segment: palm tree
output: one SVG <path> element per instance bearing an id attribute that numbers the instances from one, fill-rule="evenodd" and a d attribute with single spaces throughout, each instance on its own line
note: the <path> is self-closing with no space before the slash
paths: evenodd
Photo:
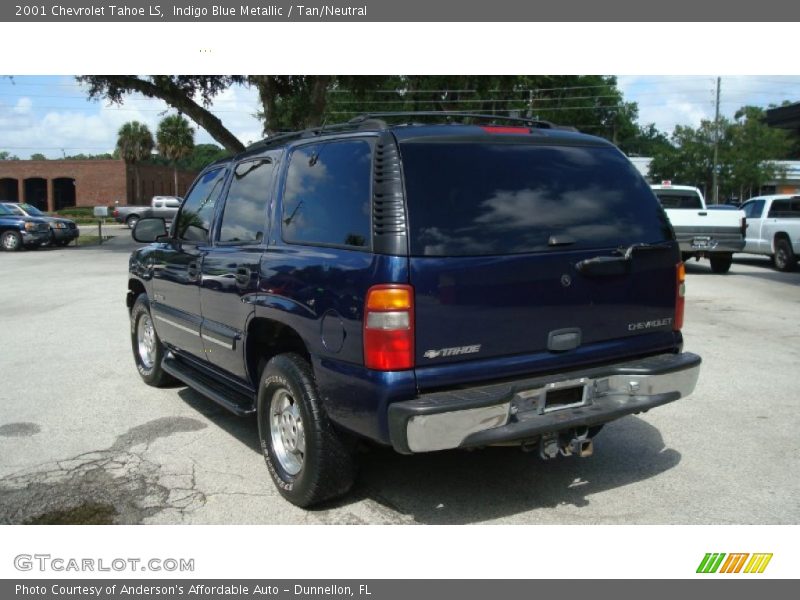
<path id="1" fill-rule="evenodd" d="M 194 130 L 183 116 L 179 114 L 166 117 L 159 123 L 157 134 L 157 144 L 159 153 L 173 163 L 175 195 L 179 196 L 178 184 L 177 161 L 190 155 L 194 147 Z"/>
<path id="2" fill-rule="evenodd" d="M 137 121 L 131 121 L 123 125 L 118 132 L 117 148 L 119 155 L 126 163 L 134 166 L 136 181 L 136 203 L 141 202 L 140 179 L 137 164 L 151 156 L 154 146 L 154 141 L 151 132 L 147 126 Z"/>

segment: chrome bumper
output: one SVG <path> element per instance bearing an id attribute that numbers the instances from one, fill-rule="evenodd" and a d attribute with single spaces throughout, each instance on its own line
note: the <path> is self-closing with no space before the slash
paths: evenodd
<path id="1" fill-rule="evenodd" d="M 659 355 L 644 359 L 545 377 L 532 378 L 506 383 L 425 395 L 415 400 L 392 404 L 389 409 L 390 438 L 396 450 L 403 453 L 416 453 L 454 448 L 481 446 L 499 443 L 528 442 L 542 435 L 573 428 L 594 426 L 631 414 L 642 412 L 692 394 L 698 378 L 701 360 L 696 354 L 684 353 Z M 573 397 L 571 403 L 549 404 L 547 395 L 568 390 Z"/>
<path id="2" fill-rule="evenodd" d="M 690 253 L 741 252 L 745 245 L 745 237 L 740 228 L 726 227 L 673 227 L 681 252 Z M 699 246 L 694 243 L 699 238 L 705 238 L 704 242 Z"/>

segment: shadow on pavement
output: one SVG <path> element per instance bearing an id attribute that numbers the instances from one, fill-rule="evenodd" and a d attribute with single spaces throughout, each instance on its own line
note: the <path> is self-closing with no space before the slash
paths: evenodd
<path id="1" fill-rule="evenodd" d="M 519 448 L 501 447 L 470 451 L 449 451 L 408 456 L 401 455 L 388 448 L 372 447 L 358 456 L 360 472 L 353 490 L 344 498 L 319 506 L 317 510 L 329 510 L 365 500 L 371 500 L 395 512 L 412 518 L 419 523 L 440 524 L 468 524 L 506 517 L 536 509 L 570 505 L 576 507 L 589 506 L 591 494 L 624 486 L 656 476 L 676 466 L 682 460 L 679 452 L 665 447 L 659 430 L 638 417 L 629 417 L 608 425 L 597 435 L 594 456 L 584 459 L 570 458 L 542 461 L 536 453 L 524 453 Z M 188 387 L 177 392 L 186 403 L 254 451 L 260 453 L 256 420 L 252 418 L 238 418 Z"/>
<path id="2" fill-rule="evenodd" d="M 792 285 L 800 285 L 800 269 L 793 272 L 782 272 L 775 270 L 768 257 L 750 257 L 742 258 L 734 257 L 733 269 L 738 265 L 743 265 L 758 268 L 758 271 L 744 270 L 736 270 L 724 275 L 714 274 L 711 270 L 708 260 L 697 261 L 693 260 L 686 262 L 686 270 L 687 274 L 699 276 L 726 277 L 743 277 L 752 278 Z"/>

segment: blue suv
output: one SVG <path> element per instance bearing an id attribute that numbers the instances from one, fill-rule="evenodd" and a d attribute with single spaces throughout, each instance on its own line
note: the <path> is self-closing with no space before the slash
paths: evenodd
<path id="1" fill-rule="evenodd" d="M 0 248 L 5 251 L 18 251 L 24 248 L 35 248 L 47 243 L 50 238 L 50 226 L 45 219 L 23 215 L 0 203 Z"/>
<path id="2" fill-rule="evenodd" d="M 265 463 L 281 495 L 300 507 L 347 493 L 355 478 L 354 441 L 365 438 L 407 454 L 509 443 L 538 450 L 543 458 L 591 455 L 594 437 L 604 423 L 674 401 L 694 391 L 701 357 L 683 352 L 684 270 L 671 224 L 647 184 L 621 152 L 605 140 L 540 121 L 459 114 L 459 122 L 425 123 L 430 114 L 364 115 L 349 122 L 273 137 L 206 168 L 195 181 L 168 232 L 163 219 L 141 219 L 134 231 L 136 241 L 151 243 L 131 255 L 128 298 L 133 355 L 140 375 L 150 385 L 161 386 L 176 378 L 239 415 L 256 414 Z"/>

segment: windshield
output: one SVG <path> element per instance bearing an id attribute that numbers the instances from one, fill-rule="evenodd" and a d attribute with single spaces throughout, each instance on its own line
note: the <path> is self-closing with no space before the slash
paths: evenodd
<path id="1" fill-rule="evenodd" d="M 702 202 L 697 192 L 690 190 L 685 191 L 671 190 L 653 190 L 662 205 L 666 209 L 702 209 Z"/>
<path id="2" fill-rule="evenodd" d="M 3 214 L 26 216 L 26 213 L 18 205 L 14 204 L 5 204 L 1 206 L 7 211 Z"/>
<path id="3" fill-rule="evenodd" d="M 551 250 L 555 247 L 577 249 L 626 246 L 640 242 L 654 243 L 671 239 L 672 233 L 666 216 L 653 197 L 649 187 L 633 166 L 617 149 L 607 147 L 543 146 L 529 144 L 409 142 L 401 145 L 408 204 L 412 254 L 419 256 L 468 256 L 513 254 Z"/>
<path id="4" fill-rule="evenodd" d="M 33 216 L 47 216 L 43 212 L 34 206 L 29 204 L 22 204 L 21 206 L 28 215 Z"/>

